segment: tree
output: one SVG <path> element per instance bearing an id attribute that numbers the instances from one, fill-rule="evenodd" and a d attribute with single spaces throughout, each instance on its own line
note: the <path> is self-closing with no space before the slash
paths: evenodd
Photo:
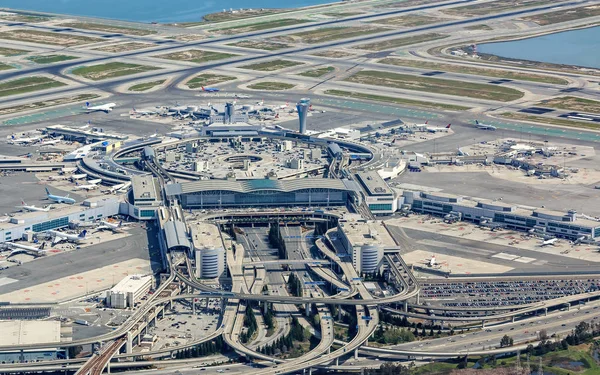
<path id="1" fill-rule="evenodd" d="M 501 340 L 500 342 L 500 346 L 503 347 L 508 347 L 513 345 L 513 340 L 510 336 L 506 335 L 504 335 Z"/>

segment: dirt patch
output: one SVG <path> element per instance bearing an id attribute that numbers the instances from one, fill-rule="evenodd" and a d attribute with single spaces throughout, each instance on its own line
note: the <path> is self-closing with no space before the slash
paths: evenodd
<path id="1" fill-rule="evenodd" d="M 68 47 L 93 43 L 102 42 L 102 39 L 76 35 L 64 33 L 57 33 L 32 30 L 27 30 L 19 29 L 17 30 L 13 30 L 2 32 L 0 32 L 0 39 L 14 40 L 19 41 L 35 43 L 47 45 L 56 45 Z"/>

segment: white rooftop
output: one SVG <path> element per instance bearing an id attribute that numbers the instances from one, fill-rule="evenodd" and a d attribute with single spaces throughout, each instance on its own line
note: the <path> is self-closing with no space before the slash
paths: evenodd
<path id="1" fill-rule="evenodd" d="M 33 344 L 48 343 L 56 343 L 60 342 L 61 325 L 60 321 L 42 321 L 28 320 L 22 321 L 16 320 L 14 321 L 0 321 L 0 346 L 9 346 Z"/>
<path id="2" fill-rule="evenodd" d="M 144 286 L 148 281 L 152 279 L 152 276 L 148 275 L 134 274 L 136 275 L 130 275 L 126 277 L 113 287 L 111 290 L 112 293 L 121 293 L 125 294 L 130 293 L 134 293 Z"/>

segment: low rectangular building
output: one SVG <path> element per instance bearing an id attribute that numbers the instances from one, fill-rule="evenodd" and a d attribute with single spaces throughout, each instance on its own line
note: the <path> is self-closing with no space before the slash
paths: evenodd
<path id="1" fill-rule="evenodd" d="M 397 245 L 381 221 L 372 221 L 358 220 L 354 221 L 338 220 L 338 233 L 339 239 L 344 249 L 352 258 L 353 265 L 358 274 L 371 273 L 376 272 L 379 268 L 385 249 L 396 249 Z"/>
<path id="2" fill-rule="evenodd" d="M 379 174 L 377 171 L 358 172 L 356 176 L 364 190 L 365 194 L 365 202 L 368 206 L 370 211 L 375 215 L 380 214 L 390 214 L 394 212 L 398 209 L 398 203 L 393 190 L 388 185 Z"/>
<path id="3" fill-rule="evenodd" d="M 106 293 L 106 303 L 108 307 L 121 309 L 134 307 L 135 303 L 143 296 L 145 295 L 152 286 L 152 276 L 147 275 L 129 275 L 121 281 Z"/>
<path id="4" fill-rule="evenodd" d="M 32 344 L 48 344 L 48 348 L 29 350 L 0 351 L 0 362 L 2 363 L 47 361 L 54 360 L 64 357 L 64 353 L 55 348 L 59 346 L 61 339 L 61 322 L 53 320 L 49 321 L 23 320 L 13 320 L 9 321 L 0 321 L 0 346 L 18 346 Z"/>

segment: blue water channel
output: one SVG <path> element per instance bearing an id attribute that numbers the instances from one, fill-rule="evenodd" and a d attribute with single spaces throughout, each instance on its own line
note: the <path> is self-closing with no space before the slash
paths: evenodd
<path id="1" fill-rule="evenodd" d="M 525 39 L 513 41 L 490 43 L 476 45 L 479 53 L 491 54 L 503 57 L 559 64 L 574 65 L 595 68 L 600 68 L 600 26 L 563 32 Z"/>

